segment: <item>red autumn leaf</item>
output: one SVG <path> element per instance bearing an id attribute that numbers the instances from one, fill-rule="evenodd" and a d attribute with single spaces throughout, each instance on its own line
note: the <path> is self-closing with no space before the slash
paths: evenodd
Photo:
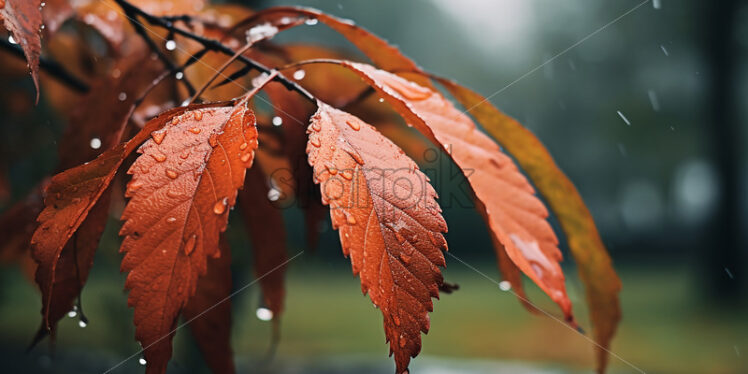
<path id="1" fill-rule="evenodd" d="M 314 108 L 295 93 L 289 91 L 277 84 L 271 84 L 266 87 L 266 91 L 275 110 L 276 116 L 280 118 L 283 125 L 284 143 L 284 152 L 290 163 L 292 179 L 298 206 L 303 209 L 306 227 L 307 248 L 314 249 L 319 239 L 319 227 L 327 213 L 327 208 L 320 202 L 318 190 L 313 186 L 312 176 L 313 172 L 306 159 L 306 145 L 307 141 L 306 130 L 308 120 L 314 112 Z M 273 178 L 280 179 L 279 184 L 284 185 L 292 184 L 282 180 L 289 178 L 283 170 L 274 172 Z"/>
<path id="2" fill-rule="evenodd" d="M 446 250 L 446 242 L 441 233 L 448 229 L 435 200 L 436 193 L 415 163 L 394 144 L 358 118 L 320 102 L 309 127 L 309 139 L 307 151 L 323 196 L 323 202 L 330 205 L 333 227 L 338 229 L 344 254 L 350 256 L 354 274 L 360 275 L 362 290 L 381 311 L 384 317 L 385 334 L 394 354 L 398 373 L 405 371 L 411 358 L 421 351 L 421 332 L 427 332 L 430 326 L 428 314 L 433 308 L 431 297 L 437 297 L 442 278 L 439 267 L 445 265 L 442 250 Z"/>
<path id="3" fill-rule="evenodd" d="M 440 94 L 390 73 L 365 64 L 341 61 L 337 63 L 356 72 L 389 101 L 392 106 L 413 126 L 447 152 L 466 177 L 475 195 L 478 207 L 488 224 L 494 238 L 502 245 L 510 259 L 547 294 L 560 306 L 570 324 L 575 325 L 571 309 L 571 303 L 566 292 L 563 273 L 559 263 L 563 256 L 557 247 L 558 241 L 547 219 L 548 212 L 543 204 L 537 197 L 533 188 L 517 168 L 511 159 L 502 152 L 499 146 L 477 128 L 470 118 L 458 110 Z"/>
<path id="4" fill-rule="evenodd" d="M 65 170 L 95 158 L 104 150 L 110 149 L 122 140 L 122 129 L 129 117 L 132 107 L 143 92 L 163 71 L 163 64 L 153 60 L 147 51 L 139 50 L 117 61 L 112 70 L 117 72 L 116 76 L 105 76 L 93 83 L 89 92 L 78 102 L 70 114 L 69 125 L 65 130 L 58 148 L 59 160 L 58 170 Z"/>
<path id="5" fill-rule="evenodd" d="M 285 290 L 284 280 L 285 274 L 285 265 L 287 261 L 286 244 L 286 233 L 282 213 L 268 198 L 269 189 L 267 180 L 260 168 L 252 168 L 248 172 L 244 188 L 239 195 L 239 204 L 252 244 L 254 264 L 254 273 L 260 284 L 265 304 L 273 312 L 275 324 L 284 308 Z"/>
<path id="6" fill-rule="evenodd" d="M 23 200 L 17 202 L 1 215 L 0 220 L 0 237 L 4 238 L 0 246 L 0 263 L 6 263 L 14 261 L 28 254 L 29 243 L 36 226 L 36 218 L 44 206 L 42 196 L 42 191 L 43 187 L 34 187 Z"/>
<path id="7" fill-rule="evenodd" d="M 230 268 L 231 260 L 230 247 L 225 237 L 221 236 L 219 243 L 221 256 L 217 258 L 209 258 L 207 264 L 207 273 L 197 281 L 196 294 L 188 300 L 183 310 L 183 315 L 208 365 L 214 373 L 222 373 L 231 374 L 235 372 L 233 357 L 230 341 L 231 319 L 231 302 L 229 297 L 232 289 L 232 281 Z"/>
<path id="8" fill-rule="evenodd" d="M 61 275 L 59 279 L 57 273 L 68 274 L 72 271 L 82 271 L 81 275 L 88 273 L 96 246 L 92 237 L 97 235 L 99 225 L 95 223 L 87 223 L 89 214 L 107 189 L 124 159 L 154 131 L 159 129 L 174 116 L 188 110 L 188 108 L 178 108 L 167 112 L 149 122 L 134 138 L 103 153 L 93 161 L 65 171 L 54 176 L 45 190 L 44 208 L 37 219 L 39 224 L 31 239 L 33 257 L 38 264 L 36 279 L 42 293 L 42 328 L 51 331 L 60 314 L 69 310 L 74 299 L 79 293 L 86 277 L 81 276 L 77 283 L 67 282 L 68 276 Z M 68 246 L 68 241 L 79 229 L 83 229 L 82 237 L 86 238 L 87 245 L 74 247 Z M 68 297 L 55 296 L 55 290 L 60 290 Z M 103 207 L 104 213 L 97 213 L 94 220 L 99 219 L 106 212 Z M 86 232 L 90 229 L 94 232 Z"/>
<path id="9" fill-rule="evenodd" d="M 597 352 L 598 371 L 604 372 L 607 362 L 608 350 L 621 316 L 620 303 L 618 297 L 621 287 L 621 282 L 614 269 L 610 258 L 603 244 L 591 215 L 574 185 L 555 163 L 551 155 L 538 139 L 518 122 L 500 111 L 480 95 L 449 80 L 438 79 L 449 91 L 483 126 L 509 152 L 515 157 L 522 168 L 526 171 L 546 200 L 557 217 L 566 235 L 571 253 L 575 259 L 581 279 L 585 286 L 595 338 L 599 345 Z"/>
<path id="10" fill-rule="evenodd" d="M 218 237 L 226 228 L 229 211 L 236 201 L 237 190 L 243 186 L 246 167 L 251 166 L 257 144 L 257 136 L 254 113 L 248 108 L 246 98 L 234 107 L 204 108 L 188 111 L 171 119 L 170 123 L 157 132 L 137 150 L 141 154 L 128 171 L 133 176 L 126 193 L 130 199 L 122 215 L 124 222 L 120 233 L 124 238 L 121 249 L 125 255 L 120 270 L 129 272 L 125 286 L 130 292 L 127 304 L 133 307 L 137 338 L 144 347 L 148 372 L 159 373 L 164 371 L 171 353 L 171 338 L 177 317 L 187 300 L 194 294 L 198 278 L 206 272 L 207 257 L 219 258 Z"/>
<path id="11" fill-rule="evenodd" d="M 3 0 L 3 6 L 0 6 L 0 17 L 3 20 L 5 28 L 11 32 L 17 43 L 19 43 L 23 50 L 29 66 L 36 90 L 36 100 L 38 103 L 39 97 L 39 58 L 41 51 L 41 43 L 40 32 L 42 23 L 41 6 L 41 0 Z"/>

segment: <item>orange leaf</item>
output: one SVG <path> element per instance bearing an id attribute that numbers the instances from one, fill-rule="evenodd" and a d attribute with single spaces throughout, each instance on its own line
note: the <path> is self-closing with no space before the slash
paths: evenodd
<path id="1" fill-rule="evenodd" d="M 598 370 L 604 372 L 607 360 L 607 352 L 621 316 L 618 294 L 621 288 L 621 282 L 612 266 L 611 260 L 603 244 L 591 215 L 574 185 L 558 167 L 550 154 L 537 137 L 515 120 L 500 111 L 487 100 L 476 93 L 449 80 L 439 79 L 452 95 L 465 106 L 468 110 L 501 145 L 516 158 L 521 167 L 527 172 L 558 218 L 569 243 L 570 250 L 575 259 L 582 280 L 586 288 L 589 307 L 596 341 L 605 349 L 598 349 Z"/>
<path id="2" fill-rule="evenodd" d="M 502 152 L 497 144 L 478 129 L 469 117 L 459 111 L 447 100 L 439 94 L 429 89 L 408 81 L 398 76 L 365 64 L 340 61 L 338 63 L 356 72 L 386 98 L 395 109 L 413 126 L 447 152 L 466 177 L 475 195 L 477 205 L 497 242 L 502 244 L 513 262 L 561 307 L 569 323 L 575 326 L 571 309 L 571 303 L 566 292 L 563 273 L 559 264 L 563 255 L 557 247 L 558 241 L 551 227 L 547 221 L 548 211 L 534 193 L 534 189 L 517 168 L 511 159 Z"/>
<path id="3" fill-rule="evenodd" d="M 416 164 L 395 145 L 370 126 L 357 118 L 320 102 L 308 130 L 310 134 L 307 149 L 310 164 L 314 167 L 315 179 L 320 185 L 324 202 L 330 205 L 333 227 L 338 229 L 344 254 L 350 256 L 354 274 L 360 275 L 362 290 L 382 312 L 386 337 L 394 354 L 398 373 L 406 371 L 411 357 L 415 357 L 421 349 L 421 332 L 427 332 L 430 326 L 428 312 L 434 308 L 430 297 L 437 297 L 442 280 L 439 266 L 445 266 L 442 250 L 446 250 L 446 242 L 441 233 L 446 232 L 447 227 L 435 200 L 436 193 Z"/>
<path id="4" fill-rule="evenodd" d="M 233 357 L 230 341 L 231 319 L 231 305 L 230 296 L 232 288 L 232 281 L 230 268 L 231 260 L 230 247 L 223 234 L 219 241 L 221 257 L 217 258 L 209 258 L 207 264 L 207 274 L 198 280 L 195 295 L 188 300 L 183 310 L 183 315 L 190 327 L 192 333 L 207 363 L 214 373 L 222 373 L 231 374 L 235 372 Z"/>
<path id="5" fill-rule="evenodd" d="M 133 307 L 137 338 L 144 346 L 148 373 L 163 373 L 171 353 L 171 338 L 177 317 L 187 300 L 195 293 L 198 277 L 206 272 L 207 257 L 219 258 L 218 237 L 226 228 L 229 210 L 235 203 L 238 189 L 243 186 L 246 169 L 251 166 L 257 146 L 257 134 L 254 115 L 247 105 L 248 96 L 234 107 L 204 108 L 188 111 L 171 119 L 170 123 L 154 133 L 137 151 L 141 154 L 127 172 L 133 176 L 125 194 L 130 199 L 122 215 L 124 222 L 120 233 L 124 238 L 121 249 L 125 254 L 120 270 L 129 272 L 125 287 L 130 290 L 128 304 Z"/>
<path id="6" fill-rule="evenodd" d="M 0 17 L 3 21 L 6 29 L 10 31 L 16 41 L 22 48 L 26 57 L 31 74 L 36 90 L 36 101 L 38 104 L 39 96 L 39 58 L 41 51 L 41 44 L 40 31 L 42 23 L 41 6 L 41 0 L 4 0 L 4 6 L 0 8 Z"/>
<path id="7" fill-rule="evenodd" d="M 283 124 L 284 146 L 284 151 L 289 161 L 291 169 L 291 176 L 285 170 L 277 170 L 273 172 L 272 178 L 282 186 L 294 186 L 298 206 L 303 210 L 306 227 L 307 247 L 313 250 L 316 246 L 319 238 L 319 227 L 327 213 L 327 208 L 321 204 L 318 191 L 313 185 L 312 177 L 313 173 L 306 159 L 305 149 L 307 140 L 306 127 L 308 120 L 314 112 L 314 107 L 294 92 L 289 91 L 279 84 L 269 84 L 265 89 L 276 111 L 275 113 L 281 120 Z"/>
<path id="8" fill-rule="evenodd" d="M 264 301 L 275 317 L 274 322 L 275 324 L 283 310 L 285 294 L 284 278 L 285 274 L 285 264 L 287 260 L 286 247 L 286 235 L 282 213 L 268 198 L 268 184 L 265 177 L 260 168 L 253 168 L 249 170 L 244 189 L 240 191 L 239 204 L 252 244 L 255 276 L 259 281 L 262 291 Z"/>
<path id="9" fill-rule="evenodd" d="M 84 264 L 88 267 L 82 271 L 87 274 L 91 262 L 83 259 L 90 256 L 87 251 L 95 252 L 96 246 L 90 238 L 86 240 L 90 243 L 77 252 L 67 245 L 70 238 L 85 224 L 87 228 L 99 227 L 94 223 L 87 224 L 89 214 L 107 189 L 124 159 L 155 130 L 159 129 L 174 116 L 190 109 L 185 107 L 168 111 L 151 121 L 130 141 L 122 143 L 103 153 L 99 157 L 92 161 L 67 170 L 54 176 L 45 190 L 44 207 L 37 219 L 39 225 L 31 238 L 32 254 L 38 265 L 36 278 L 42 293 L 42 327 L 47 330 L 52 330 L 59 310 L 67 311 L 80 290 L 86 277 L 79 278 L 80 286 L 75 286 L 72 291 L 63 288 L 63 293 L 71 297 L 70 299 L 54 296 L 55 290 L 70 284 L 57 279 L 57 273 L 66 274 L 77 270 L 76 266 L 82 268 Z M 89 238 L 91 234 L 87 232 L 82 235 Z M 224 105 L 221 103 L 209 105 Z M 94 218 L 101 220 L 101 216 Z"/>

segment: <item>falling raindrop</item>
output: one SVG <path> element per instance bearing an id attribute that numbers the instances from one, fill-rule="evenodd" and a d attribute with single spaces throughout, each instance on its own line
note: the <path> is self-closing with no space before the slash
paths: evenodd
<path id="1" fill-rule="evenodd" d="M 659 111 L 660 109 L 659 101 L 656 93 L 654 90 L 650 89 L 649 91 L 648 89 L 648 94 L 651 105 L 654 111 Z"/>
<path id="2" fill-rule="evenodd" d="M 623 113 L 620 110 L 616 112 L 622 120 L 626 123 L 626 125 L 630 126 L 631 124 L 629 120 L 625 117 Z"/>
<path id="3" fill-rule="evenodd" d="M 664 45 L 660 45 L 660 47 L 662 51 L 666 57 L 669 56 L 669 52 L 668 51 L 665 47 Z"/>
<path id="4" fill-rule="evenodd" d="M 127 98 L 127 94 L 124 92 L 120 92 L 118 96 L 118 100 L 121 101 L 125 101 Z"/>
<path id="5" fill-rule="evenodd" d="M 256 315 L 259 320 L 264 321 L 268 321 L 272 320 L 273 316 L 273 312 L 267 308 L 261 307 L 256 310 Z"/>
<path id="6" fill-rule="evenodd" d="M 724 269 L 726 273 L 730 279 L 734 279 L 734 276 L 732 272 L 726 267 Z"/>
<path id="7" fill-rule="evenodd" d="M 8 38 L 9 43 L 13 44 L 17 44 L 17 42 L 13 37 L 12 35 L 9 35 Z"/>
<path id="8" fill-rule="evenodd" d="M 627 155 L 627 151 L 625 145 L 622 143 L 618 143 L 619 152 L 620 152 L 622 156 L 626 157 Z"/>
<path id="9" fill-rule="evenodd" d="M 499 282 L 499 286 L 500 290 L 504 291 L 508 291 L 511 290 L 511 284 L 510 282 L 505 280 L 506 281 L 503 281 Z"/>
<path id="10" fill-rule="evenodd" d="M 98 149 L 101 147 L 102 143 L 100 139 L 95 137 L 90 140 L 90 147 L 93 149 Z"/>
<path id="11" fill-rule="evenodd" d="M 73 306 L 73 309 L 68 312 L 67 315 L 70 318 L 75 318 L 78 314 L 77 310 L 77 306 Z"/>
<path id="12" fill-rule="evenodd" d="M 173 40 L 168 40 L 165 44 L 165 48 L 170 51 L 172 51 L 176 49 L 176 42 Z"/>
<path id="13" fill-rule="evenodd" d="M 293 73 L 293 78 L 296 80 L 300 80 L 304 78 L 306 73 L 305 72 L 303 69 L 299 69 Z"/>
<path id="14" fill-rule="evenodd" d="M 272 124 L 275 126 L 281 126 L 283 122 L 282 118 L 278 116 L 274 116 L 272 119 Z"/>
<path id="15" fill-rule="evenodd" d="M 78 323 L 79 327 L 81 328 L 85 328 L 87 326 L 87 322 L 86 322 L 82 320 L 81 319 Z"/>
<path id="16" fill-rule="evenodd" d="M 145 366 L 147 363 L 146 359 L 141 357 L 138 362 L 139 362 L 140 365 Z"/>

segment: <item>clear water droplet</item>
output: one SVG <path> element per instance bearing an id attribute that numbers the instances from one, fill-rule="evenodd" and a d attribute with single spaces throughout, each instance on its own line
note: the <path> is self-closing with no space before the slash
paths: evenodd
<path id="1" fill-rule="evenodd" d="M 165 48 L 170 51 L 172 51 L 176 49 L 176 42 L 173 40 L 168 40 L 165 44 Z"/>
<path id="2" fill-rule="evenodd" d="M 145 366 L 147 363 L 146 359 L 141 357 L 138 361 L 140 365 Z"/>
<path id="3" fill-rule="evenodd" d="M 346 220 L 349 225 L 355 225 L 357 222 L 354 216 L 350 214 L 348 214 L 347 213 Z"/>
<path id="4" fill-rule="evenodd" d="M 193 234 L 188 240 L 185 244 L 184 249 L 185 254 L 189 256 L 194 250 L 196 245 L 197 237 L 197 236 Z"/>
<path id="5" fill-rule="evenodd" d="M 360 123 L 359 125 L 358 121 L 352 120 L 348 120 L 345 122 L 349 125 L 348 126 L 352 128 L 353 130 L 358 131 L 360 130 Z"/>
<path id="6" fill-rule="evenodd" d="M 275 126 L 281 126 L 283 122 L 282 118 L 278 116 L 274 116 L 272 119 L 272 124 Z"/>
<path id="7" fill-rule="evenodd" d="M 95 137 L 90 140 L 90 147 L 93 149 L 98 149 L 101 147 L 102 143 L 100 139 Z"/>
<path id="8" fill-rule="evenodd" d="M 228 197 L 223 197 L 225 198 L 221 199 L 214 204 L 213 211 L 214 213 L 219 215 L 224 213 L 228 204 Z"/>
<path id="9" fill-rule="evenodd" d="M 164 131 L 160 131 L 158 132 L 152 132 L 151 134 L 152 138 L 156 144 L 161 144 L 166 134 L 166 132 Z"/>
<path id="10" fill-rule="evenodd" d="M 281 191 L 275 188 L 272 188 L 268 191 L 267 196 L 269 200 L 274 202 L 279 200 L 281 195 Z"/>
<path id="11" fill-rule="evenodd" d="M 318 147 L 318 149 L 321 145 L 319 138 L 315 137 L 311 138 L 310 137 L 309 143 L 315 147 Z"/>
<path id="12" fill-rule="evenodd" d="M 178 177 L 178 173 L 173 170 L 169 169 L 167 169 L 165 173 L 171 179 L 175 179 Z"/>
<path id="13" fill-rule="evenodd" d="M 194 119 L 198 121 L 201 121 L 203 117 L 203 112 L 201 111 L 198 111 L 194 112 Z"/>
<path id="14" fill-rule="evenodd" d="M 184 78 L 184 73 L 182 72 L 178 72 L 175 74 L 175 78 L 178 80 L 180 80 Z"/>
<path id="15" fill-rule="evenodd" d="M 78 323 L 78 324 L 80 328 L 84 328 L 87 327 L 87 322 L 86 322 L 82 320 L 81 319 Z"/>
<path id="16" fill-rule="evenodd" d="M 299 69 L 293 73 L 293 79 L 298 80 L 302 80 L 305 76 L 306 73 L 305 72 L 303 69 Z"/>
<path id="17" fill-rule="evenodd" d="M 508 281 L 504 280 L 499 283 L 499 286 L 500 290 L 505 291 L 509 291 L 511 288 L 511 283 Z"/>
<path id="18" fill-rule="evenodd" d="M 270 309 L 262 307 L 261 307 L 256 310 L 256 316 L 259 320 L 264 321 L 271 321 L 273 318 L 273 313 Z"/>
<path id="19" fill-rule="evenodd" d="M 194 134 L 198 134 L 202 131 L 200 130 L 202 129 L 196 127 L 190 128 L 188 131 Z"/>
<path id="20" fill-rule="evenodd" d="M 17 44 L 17 41 L 12 37 L 14 36 L 10 35 L 8 37 L 8 42 L 12 44 Z"/>
<path id="21" fill-rule="evenodd" d="M 151 154 L 152 158 L 158 162 L 164 162 L 167 158 L 167 156 L 159 152 L 156 152 Z"/>
<path id="22" fill-rule="evenodd" d="M 166 219 L 166 222 L 169 223 L 173 223 L 177 221 L 178 220 L 174 217 L 170 217 Z"/>
<path id="23" fill-rule="evenodd" d="M 318 20 L 315 18 L 310 18 L 305 21 L 305 24 L 308 25 L 312 26 L 318 24 Z"/>

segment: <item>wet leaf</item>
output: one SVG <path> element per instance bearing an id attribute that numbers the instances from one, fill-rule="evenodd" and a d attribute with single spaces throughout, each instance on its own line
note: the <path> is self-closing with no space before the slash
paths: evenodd
<path id="1" fill-rule="evenodd" d="M 315 179 L 320 185 L 323 201 L 330 206 L 333 227 L 338 229 L 344 254 L 350 256 L 354 274 L 360 275 L 362 289 L 383 314 L 386 337 L 394 354 L 398 373 L 406 371 L 410 358 L 421 352 L 421 332 L 427 332 L 430 325 L 428 314 L 433 308 L 431 297 L 438 297 L 442 278 L 439 267 L 445 265 L 442 250 L 446 250 L 446 242 L 441 233 L 446 232 L 447 227 L 435 200 L 436 193 L 416 164 L 391 142 L 358 118 L 319 102 L 317 113 L 312 117 L 307 148 L 310 164 L 314 166 Z"/>
<path id="2" fill-rule="evenodd" d="M 120 234 L 124 237 L 121 250 L 125 255 L 120 269 L 128 274 L 125 287 L 129 290 L 128 304 L 133 307 L 137 338 L 145 348 L 147 371 L 157 373 L 164 372 L 171 353 L 171 338 L 177 317 L 187 301 L 195 292 L 198 278 L 205 274 L 207 257 L 219 258 L 218 237 L 226 228 L 229 212 L 236 202 L 237 190 L 243 186 L 246 168 L 251 167 L 257 145 L 257 136 L 254 113 L 248 108 L 247 101 L 256 89 L 233 107 L 202 108 L 188 111 L 174 117 L 139 148 L 140 155 L 127 172 L 134 176 L 129 183 L 126 194 L 130 199 L 122 215 L 123 224 Z"/>
<path id="3" fill-rule="evenodd" d="M 36 90 L 36 101 L 38 104 L 39 98 L 39 59 L 41 52 L 41 41 L 40 32 L 42 24 L 41 5 L 41 0 L 4 0 L 4 6 L 0 8 L 0 18 L 2 18 L 5 28 L 10 31 L 13 37 L 23 50 L 27 61 Z"/>
<path id="4" fill-rule="evenodd" d="M 183 315 L 208 365 L 214 373 L 222 373 L 231 374 L 235 372 L 233 357 L 230 341 L 231 319 L 231 301 L 232 281 L 230 268 L 231 260 L 230 246 L 222 234 L 219 243 L 221 256 L 217 258 L 208 258 L 207 263 L 207 273 L 198 280 L 195 295 L 188 300 L 183 310 Z"/>
<path id="5" fill-rule="evenodd" d="M 463 172 L 475 194 L 477 206 L 487 222 L 494 238 L 504 247 L 509 258 L 548 295 L 560 306 L 570 324 L 575 325 L 571 309 L 571 303 L 566 292 L 563 273 L 559 263 L 563 256 L 557 247 L 558 241 L 547 220 L 548 212 L 543 204 L 537 197 L 533 188 L 509 157 L 502 152 L 497 144 L 478 129 L 469 117 L 459 111 L 447 100 L 436 92 L 400 77 L 365 64 L 342 61 L 338 63 L 358 73 L 378 91 L 408 122 L 446 152 Z"/>
<path id="6" fill-rule="evenodd" d="M 606 366 L 609 346 L 621 317 L 619 295 L 621 284 L 595 225 L 593 218 L 574 185 L 557 165 L 548 151 L 536 136 L 514 119 L 501 112 L 487 100 L 471 90 L 445 79 L 438 79 L 449 91 L 507 151 L 513 155 L 521 167 L 525 170 L 548 203 L 559 221 L 568 241 L 570 250 L 575 259 L 581 279 L 585 285 L 595 339 L 601 347 L 597 350 L 598 371 L 604 371 Z"/>

